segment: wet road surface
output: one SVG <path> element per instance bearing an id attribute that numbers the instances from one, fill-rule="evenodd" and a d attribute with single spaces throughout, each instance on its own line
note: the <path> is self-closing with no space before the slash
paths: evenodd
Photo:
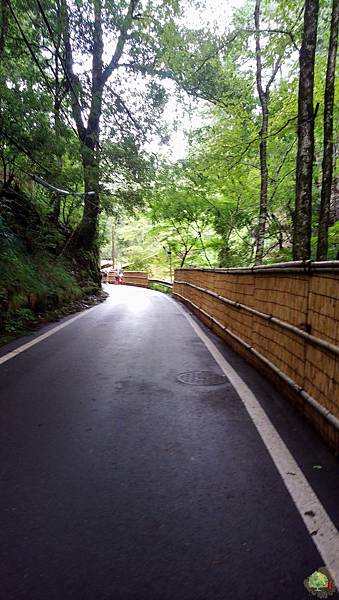
<path id="1" fill-rule="evenodd" d="M 220 385 L 189 385 L 178 380 L 179 374 L 196 371 L 222 375 L 219 367 L 176 303 L 157 292 L 124 286 L 110 286 L 110 298 L 61 330 L 0 365 L 0 479 L 0 600 L 153 600 L 300 599 L 310 597 L 303 585 L 304 579 L 324 563 L 270 456 L 237 393 L 227 379 Z M 291 406 L 266 382 L 211 333 L 207 334 L 252 388 L 338 529 L 339 525 L 339 462 Z M 18 341 L 1 350 L 1 356 L 24 343 Z"/>

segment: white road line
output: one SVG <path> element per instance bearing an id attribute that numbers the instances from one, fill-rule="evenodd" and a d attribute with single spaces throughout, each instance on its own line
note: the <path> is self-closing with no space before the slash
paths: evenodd
<path id="1" fill-rule="evenodd" d="M 324 561 L 324 565 L 315 565 L 315 570 L 321 566 L 327 566 L 339 590 L 339 533 L 329 516 L 282 439 L 251 390 L 231 366 L 198 324 L 175 301 L 176 305 L 185 316 L 196 333 L 204 343 L 216 362 L 225 374 L 237 392 L 254 424 L 274 463 L 312 539 Z"/>
<path id="2" fill-rule="evenodd" d="M 29 342 L 4 355 L 0 357 L 0 365 L 8 361 L 37 344 L 61 330 L 69 325 L 78 319 L 84 316 L 96 307 L 95 305 L 94 307 L 90 308 L 61 324 L 57 326 L 45 333 L 35 338 Z"/>

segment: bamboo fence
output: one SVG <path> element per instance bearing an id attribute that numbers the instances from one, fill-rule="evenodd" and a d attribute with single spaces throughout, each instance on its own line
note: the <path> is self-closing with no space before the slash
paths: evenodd
<path id="1" fill-rule="evenodd" d="M 148 287 L 148 274 L 147 272 L 137 271 L 125 271 L 123 274 L 122 284 L 140 287 Z"/>
<path id="2" fill-rule="evenodd" d="M 335 448 L 339 448 L 339 261 L 322 263 L 306 261 L 237 269 L 198 269 L 192 268 L 176 269 L 173 294 L 183 301 L 209 326 L 226 340 L 236 350 L 263 371 L 293 399 L 322 434 Z"/>

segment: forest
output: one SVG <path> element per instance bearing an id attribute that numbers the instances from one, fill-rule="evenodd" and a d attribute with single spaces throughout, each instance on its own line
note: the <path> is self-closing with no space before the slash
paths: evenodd
<path id="1" fill-rule="evenodd" d="M 207 18 L 217 0 L 54 0 L 0 0 L 0 328 L 8 333 L 36 320 L 38 315 L 97 293 L 100 287 L 99 261 L 114 259 L 126 269 L 141 269 L 168 280 L 174 268 L 186 266 L 230 267 L 296 260 L 336 260 L 339 248 L 339 118 L 337 64 L 339 0 L 243 0 L 224 23 L 213 26 Z M 169 152 L 174 129 L 187 149 L 178 159 Z M 163 117 L 170 101 L 179 109 L 170 122 Z M 190 13 L 202 18 L 189 19 Z"/>

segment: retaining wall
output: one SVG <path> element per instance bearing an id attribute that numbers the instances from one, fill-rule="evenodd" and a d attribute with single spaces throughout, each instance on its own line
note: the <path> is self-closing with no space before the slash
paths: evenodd
<path id="1" fill-rule="evenodd" d="M 273 380 L 298 406 L 333 447 L 339 450 L 339 261 L 318 263 L 304 263 L 296 262 L 245 269 L 201 269 L 189 268 L 176 270 L 173 293 L 184 302 L 211 328 L 220 335 L 238 352 Z"/>

